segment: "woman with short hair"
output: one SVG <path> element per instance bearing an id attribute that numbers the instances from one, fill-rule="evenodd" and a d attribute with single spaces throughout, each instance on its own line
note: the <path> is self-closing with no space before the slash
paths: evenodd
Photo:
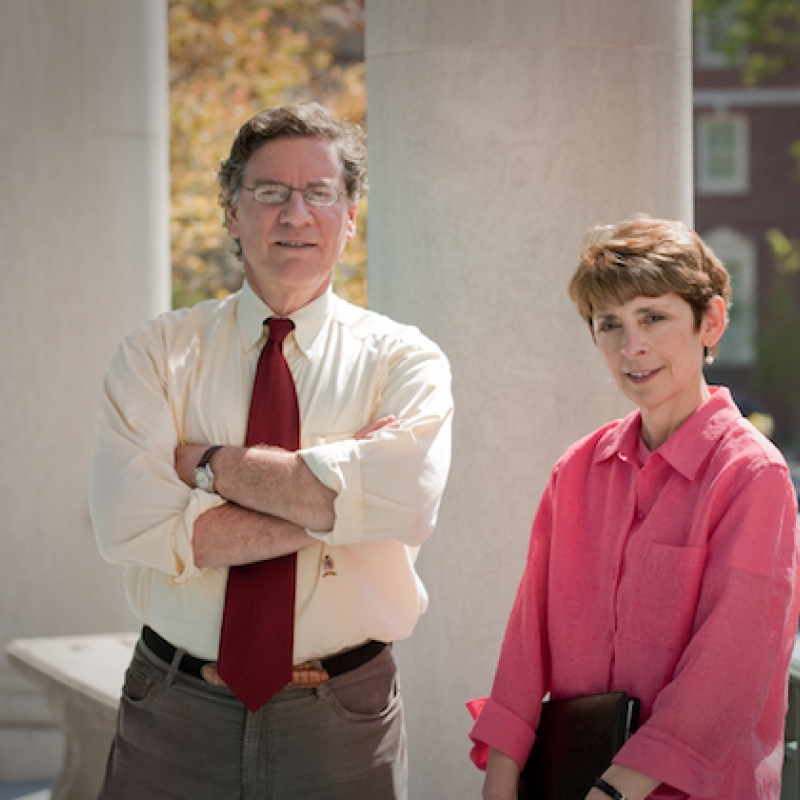
<path id="1" fill-rule="evenodd" d="M 681 223 L 638 216 L 588 234 L 569 290 L 616 385 L 638 408 L 624 419 L 611 422 L 570 447 L 555 466 L 534 520 L 526 566 L 507 628 L 491 696 L 482 704 L 472 733 L 474 763 L 487 770 L 484 800 L 516 799 L 519 773 L 531 750 L 545 695 L 557 700 L 621 690 L 641 701 L 641 724 L 586 796 L 587 800 L 663 798 L 718 798 L 722 800 L 777 800 L 780 792 L 788 669 L 797 630 L 796 566 L 798 553 L 797 501 L 781 453 L 742 416 L 725 387 L 710 387 L 702 374 L 726 328 L 730 291 L 728 272 L 696 233 Z"/>

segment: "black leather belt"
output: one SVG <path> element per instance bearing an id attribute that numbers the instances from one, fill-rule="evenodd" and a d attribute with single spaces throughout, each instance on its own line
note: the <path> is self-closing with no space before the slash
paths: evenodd
<path id="1" fill-rule="evenodd" d="M 365 644 L 337 655 L 321 660 L 321 664 L 331 678 L 353 670 L 365 664 L 374 658 L 385 649 L 387 643 L 371 640 Z M 175 647 L 149 627 L 145 626 L 142 632 L 142 639 L 145 644 L 158 658 L 167 663 L 171 664 L 177 651 Z M 179 664 L 179 670 L 196 678 L 203 679 L 201 671 L 203 666 L 213 662 L 202 660 L 188 654 L 184 654 Z"/>

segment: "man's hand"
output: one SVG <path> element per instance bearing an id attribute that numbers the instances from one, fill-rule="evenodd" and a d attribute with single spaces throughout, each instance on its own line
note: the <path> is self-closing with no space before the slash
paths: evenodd
<path id="1" fill-rule="evenodd" d="M 372 435 L 385 428 L 394 428 L 398 427 L 400 423 L 394 415 L 386 415 L 368 424 L 356 432 L 353 438 L 357 440 L 369 439 Z"/>

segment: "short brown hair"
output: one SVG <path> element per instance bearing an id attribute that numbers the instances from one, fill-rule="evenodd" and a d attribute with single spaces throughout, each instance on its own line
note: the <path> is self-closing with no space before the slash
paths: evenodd
<path id="1" fill-rule="evenodd" d="M 339 153 L 347 196 L 353 204 L 367 193 L 367 168 L 366 137 L 360 126 L 338 118 L 330 111 L 318 103 L 309 101 L 300 101 L 294 103 L 266 109 L 248 120 L 239 130 L 233 143 L 229 157 L 221 162 L 218 178 L 220 189 L 219 201 L 225 216 L 225 224 L 228 228 L 228 206 L 237 202 L 242 188 L 244 177 L 250 158 L 261 146 L 274 139 L 296 137 L 314 137 L 327 140 L 335 144 Z M 241 256 L 241 248 L 237 240 L 237 256 Z"/>
<path id="2" fill-rule="evenodd" d="M 731 294 L 729 274 L 722 263 L 695 231 L 681 222 L 653 218 L 640 213 L 617 224 L 590 228 L 584 237 L 580 262 L 569 284 L 569 296 L 575 303 L 581 316 L 591 325 L 596 309 L 625 303 L 637 296 L 656 297 L 669 293 L 677 294 L 692 307 L 697 329 L 712 297 L 718 295 L 724 299 L 726 310 L 730 305 Z"/>

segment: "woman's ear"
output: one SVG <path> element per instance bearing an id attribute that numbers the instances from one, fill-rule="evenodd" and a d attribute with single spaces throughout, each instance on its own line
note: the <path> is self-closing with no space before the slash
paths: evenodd
<path id="1" fill-rule="evenodd" d="M 713 349 L 717 344 L 726 330 L 727 324 L 727 316 L 725 302 L 722 297 L 714 294 L 704 312 L 701 324 L 701 342 L 703 346 L 709 349 Z"/>

